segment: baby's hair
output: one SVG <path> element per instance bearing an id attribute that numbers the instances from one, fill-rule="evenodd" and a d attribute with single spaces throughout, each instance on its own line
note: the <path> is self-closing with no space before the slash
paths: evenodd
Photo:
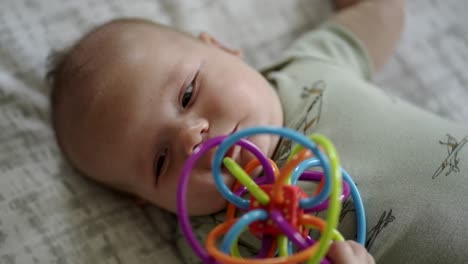
<path id="1" fill-rule="evenodd" d="M 107 25 L 116 24 L 142 24 L 154 26 L 158 26 L 159 25 L 151 21 L 137 18 L 124 18 L 112 20 L 89 31 L 73 45 L 67 48 L 60 50 L 52 50 L 47 59 L 47 70 L 45 78 L 51 90 L 50 96 L 52 125 L 55 127 L 55 111 L 60 101 L 61 96 L 66 88 L 64 86 L 73 73 L 77 73 L 82 65 L 75 65 L 72 54 L 80 45 L 81 41 L 85 40 L 89 36 Z"/>
<path id="2" fill-rule="evenodd" d="M 57 104 L 58 97 L 57 92 L 58 94 L 58 89 L 57 84 L 60 77 L 63 73 L 64 66 L 67 61 L 67 56 L 69 55 L 71 48 L 66 48 L 62 50 L 54 50 L 48 55 L 47 62 L 47 72 L 45 78 L 51 90 L 50 97 L 51 107 L 52 113 L 55 108 Z"/>
<path id="3" fill-rule="evenodd" d="M 68 130 L 66 123 L 74 123 L 76 120 L 74 114 L 82 112 L 77 108 L 66 101 L 75 98 L 76 93 L 85 87 L 80 87 L 79 83 L 80 78 L 85 78 L 88 73 L 93 71 L 86 66 L 92 63 L 93 57 L 81 56 L 85 50 L 85 42 L 95 34 L 109 26 L 114 26 L 137 25 L 148 26 L 160 29 L 171 30 L 170 28 L 151 21 L 137 18 L 122 18 L 107 22 L 92 29 L 81 37 L 72 45 L 61 50 L 54 50 L 49 53 L 47 60 L 47 71 L 45 76 L 45 80 L 50 88 L 50 114 L 51 124 L 58 144 L 64 155 L 77 170 L 81 171 L 71 159 L 69 150 L 64 146 L 64 140 L 67 136 Z M 111 182 L 106 183 L 119 190 L 125 189 L 117 183 Z"/>

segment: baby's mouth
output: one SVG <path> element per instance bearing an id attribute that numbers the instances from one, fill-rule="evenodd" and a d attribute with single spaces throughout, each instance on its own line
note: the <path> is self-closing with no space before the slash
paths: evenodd
<path id="1" fill-rule="evenodd" d="M 228 157 L 232 159 L 237 160 L 234 157 L 236 156 L 234 155 L 239 153 L 235 153 L 238 152 L 240 147 L 234 144 L 231 148 L 229 148 L 225 157 Z M 227 136 L 229 136 L 236 132 L 238 128 L 238 125 L 236 125 L 233 129 Z M 237 156 L 239 155 L 236 155 Z"/>
<path id="2" fill-rule="evenodd" d="M 237 162 L 239 162 L 240 152 L 239 146 L 238 146 L 234 144 L 227 150 L 223 158 L 229 157 L 230 158 Z M 217 146 L 206 152 L 202 158 L 203 159 L 205 164 L 209 164 L 209 168 L 211 169 L 214 158 L 219 146 Z M 237 124 L 230 133 L 224 135 L 229 136 L 237 131 Z M 225 172 L 225 167 L 224 165 L 220 166 L 222 167 L 223 172 Z"/>
<path id="3" fill-rule="evenodd" d="M 235 161 L 239 166 L 243 166 L 239 163 L 238 157 L 240 157 L 240 147 L 236 145 L 233 145 L 227 152 L 225 156 L 225 158 L 228 157 Z M 222 165 L 222 170 L 223 174 L 233 177 L 233 176 L 226 166 Z"/>
<path id="4" fill-rule="evenodd" d="M 234 145 L 230 148 L 229 149 L 226 154 L 225 157 L 228 157 L 233 159 L 235 150 L 236 150 L 236 145 Z"/>

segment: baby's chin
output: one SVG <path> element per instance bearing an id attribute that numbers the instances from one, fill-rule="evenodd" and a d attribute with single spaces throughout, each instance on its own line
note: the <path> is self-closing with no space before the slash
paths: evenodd
<path id="1" fill-rule="evenodd" d="M 217 191 L 213 192 L 204 194 L 206 195 L 192 197 L 187 199 L 187 204 L 189 215 L 194 216 L 200 216 L 207 215 L 219 212 L 225 209 L 227 205 L 227 200 L 223 197 L 221 193 Z"/>
<path id="2" fill-rule="evenodd" d="M 227 203 L 225 199 L 222 194 L 217 187 L 211 175 L 208 175 L 211 177 L 208 179 L 204 179 L 197 182 L 193 182 L 188 185 L 188 191 L 186 199 L 189 215 L 195 216 L 206 215 L 218 212 L 226 208 Z M 235 181 L 234 177 L 230 175 L 223 170 L 222 176 L 227 188 L 231 190 L 233 185 Z"/>

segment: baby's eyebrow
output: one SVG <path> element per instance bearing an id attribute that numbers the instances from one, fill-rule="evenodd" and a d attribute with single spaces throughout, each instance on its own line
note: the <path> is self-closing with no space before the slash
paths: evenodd
<path id="1" fill-rule="evenodd" d="M 170 88 L 172 85 L 176 85 L 181 82 L 181 79 L 183 79 L 185 66 L 183 61 L 181 61 L 174 64 L 170 67 L 168 69 L 168 74 L 166 74 L 166 78 L 162 83 L 161 85 L 166 89 Z"/>

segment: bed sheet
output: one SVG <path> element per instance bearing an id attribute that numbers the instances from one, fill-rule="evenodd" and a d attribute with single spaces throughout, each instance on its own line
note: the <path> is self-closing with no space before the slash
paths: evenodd
<path id="1" fill-rule="evenodd" d="M 227 44 L 243 49 L 246 60 L 257 68 L 261 68 L 275 61 L 283 50 L 300 34 L 314 27 L 331 14 L 331 6 L 328 1 L 296 0 L 292 1 L 244 0 L 231 1 L 151 0 L 118 1 L 2 0 L 0 4 L 0 263 L 144 263 L 150 261 L 154 263 L 181 263 L 174 241 L 176 217 L 151 206 L 137 207 L 132 198 L 111 191 L 83 178 L 67 164 L 55 141 L 49 118 L 49 90 L 44 80 L 47 56 L 53 50 L 59 50 L 69 45 L 81 35 L 98 24 L 116 17 L 143 17 L 176 27 L 194 34 L 207 30 Z M 384 70 L 376 76 L 376 81 L 389 95 L 402 97 L 430 111 L 466 124 L 468 119 L 468 70 L 468 30 L 464 21 L 468 8 L 468 2 L 461 0 L 441 0 L 435 1 L 413 0 L 408 3 L 407 26 L 396 54 Z"/>

